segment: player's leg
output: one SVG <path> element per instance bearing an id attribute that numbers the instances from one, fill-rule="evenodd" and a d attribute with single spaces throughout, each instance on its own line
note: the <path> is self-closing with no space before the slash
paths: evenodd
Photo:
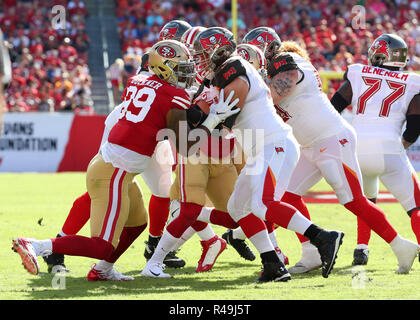
<path id="1" fill-rule="evenodd" d="M 78 233 L 90 218 L 90 210 L 91 200 L 88 192 L 75 199 L 61 230 L 57 235 L 57 237 L 60 237 L 68 235 L 73 235 Z M 51 273 L 69 271 L 66 267 L 64 263 L 64 255 L 60 254 L 52 254 L 48 256 L 43 258 L 48 267 L 48 272 Z"/>
<path id="2" fill-rule="evenodd" d="M 82 256 L 104 260 L 110 257 L 115 248 L 118 243 L 118 238 L 120 230 L 117 228 L 119 219 L 126 219 L 128 215 L 128 203 L 127 199 L 128 183 L 130 174 L 121 169 L 115 168 L 110 164 L 104 162 L 100 155 L 96 155 L 91 161 L 88 167 L 86 177 L 87 187 L 91 200 L 91 238 L 77 235 L 71 235 L 53 239 L 41 240 L 30 240 L 19 238 L 13 240 L 13 247 L 20 254 L 25 267 L 30 273 L 38 274 L 39 268 L 36 256 L 42 256 L 54 253 L 69 255 Z"/>
<path id="3" fill-rule="evenodd" d="M 385 161 L 386 173 L 381 176 L 380 178 L 386 188 L 391 192 L 404 208 L 410 217 L 411 221 L 411 227 L 419 244 L 420 242 L 420 183 L 416 172 L 412 166 L 405 152 L 400 154 L 385 154 Z"/>
<path id="4" fill-rule="evenodd" d="M 87 277 L 88 281 L 109 280 L 116 280 L 123 281 L 134 280 L 133 277 L 123 275 L 113 268 L 115 263 L 118 259 L 130 246 L 147 227 L 147 212 L 144 205 L 142 193 L 140 186 L 135 178 L 130 182 L 128 190 L 129 206 L 129 212 L 128 217 L 119 237 L 119 241 L 117 246 L 110 257 L 104 260 L 100 260 L 90 271 Z"/>
<path id="5" fill-rule="evenodd" d="M 418 245 L 408 240 L 401 237 L 387 219 L 384 213 L 378 206 L 367 199 L 364 195 L 362 189 L 362 177 L 356 154 L 356 136 L 353 129 L 349 127 L 344 130 L 338 135 L 327 140 L 326 143 L 329 153 L 326 152 L 316 160 L 317 166 L 321 171 L 326 181 L 331 185 L 335 192 L 340 203 L 344 205 L 347 209 L 365 221 L 368 226 L 390 245 L 398 260 L 399 266 L 397 273 L 407 273 L 410 269 L 418 250 Z"/>
<path id="6" fill-rule="evenodd" d="M 158 144 L 146 170 L 142 174 L 142 178 L 149 188 L 152 194 L 149 203 L 149 235 L 144 252 L 144 256 L 146 260 L 150 259 L 163 233 L 164 228 L 168 219 L 170 202 L 170 189 L 173 181 L 172 176 L 172 166 L 174 162 L 171 146 L 169 141 L 165 140 L 158 143 Z M 174 252 L 170 252 L 165 260 L 166 266 L 170 268 L 184 267 L 185 261 L 176 256 Z"/>
<path id="7" fill-rule="evenodd" d="M 310 216 L 309 211 L 302 197 L 304 193 L 321 180 L 322 176 L 321 173 L 311 160 L 313 151 L 310 149 L 303 148 L 301 152 L 296 168 L 293 170 L 287 190 L 281 200 L 294 207 L 304 216 L 310 221 Z M 301 244 L 302 250 L 302 255 L 295 265 L 289 268 L 289 272 L 292 274 L 296 274 L 305 273 L 320 268 L 322 265 L 321 259 L 317 248 L 304 236 L 302 234 L 296 233 L 297 237 Z"/>
<path id="8" fill-rule="evenodd" d="M 379 190 L 379 182 L 378 178 L 384 171 L 384 154 L 362 154 L 358 153 L 358 160 L 360 168 L 362 173 L 363 187 L 364 194 L 371 202 L 376 203 Z M 368 246 L 371 235 L 371 228 L 366 224 L 362 218 L 357 217 L 357 246 L 353 254 L 353 265 L 366 265 L 369 257 L 369 251 Z"/>
<path id="9" fill-rule="evenodd" d="M 172 209 L 173 205 L 171 203 L 170 216 L 167 227 L 154 252 L 142 272 L 142 276 L 157 277 L 170 277 L 170 275 L 162 271 L 165 256 L 175 248 L 179 242 L 179 240 L 187 229 L 193 225 L 200 213 L 206 201 L 205 192 L 209 175 L 208 165 L 200 163 L 198 156 L 194 155 L 191 159 L 187 159 L 180 156 L 176 171 L 176 177 L 170 192 L 172 201 L 179 201 L 179 205 Z"/>

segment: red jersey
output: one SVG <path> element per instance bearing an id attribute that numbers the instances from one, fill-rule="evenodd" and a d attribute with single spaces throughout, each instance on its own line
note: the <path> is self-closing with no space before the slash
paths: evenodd
<path id="1" fill-rule="evenodd" d="M 143 155 L 152 156 L 158 142 L 156 138 L 158 132 L 166 127 L 166 116 L 169 110 L 175 108 L 183 110 L 190 108 L 190 97 L 186 90 L 179 88 L 159 79 L 156 75 L 148 75 L 140 74 L 130 78 L 124 91 L 122 99 L 122 106 L 118 121 L 112 129 L 108 138 L 108 142 L 118 145 Z"/>

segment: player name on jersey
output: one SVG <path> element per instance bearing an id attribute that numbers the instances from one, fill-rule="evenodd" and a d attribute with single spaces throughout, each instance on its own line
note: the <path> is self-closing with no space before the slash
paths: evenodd
<path id="1" fill-rule="evenodd" d="M 370 66 L 364 66 L 362 70 L 362 73 L 366 73 L 376 75 L 384 76 L 398 79 L 404 81 L 408 80 L 407 79 L 409 74 L 408 73 L 404 73 L 393 71 L 388 70 L 380 68 L 378 68 Z"/>

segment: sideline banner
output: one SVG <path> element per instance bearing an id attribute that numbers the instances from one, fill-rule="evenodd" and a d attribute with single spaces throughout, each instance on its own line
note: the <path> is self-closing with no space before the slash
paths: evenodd
<path id="1" fill-rule="evenodd" d="M 93 156 L 98 150 L 104 127 L 105 116 L 98 116 L 76 115 L 72 113 L 4 113 L 3 128 L 0 140 L 0 172 L 47 172 L 68 171 L 85 171 L 92 155 Z"/>

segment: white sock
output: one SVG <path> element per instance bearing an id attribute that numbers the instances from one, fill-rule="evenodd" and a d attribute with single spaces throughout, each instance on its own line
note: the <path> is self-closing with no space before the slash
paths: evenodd
<path id="1" fill-rule="evenodd" d="M 215 236 L 215 234 L 213 230 L 210 225 L 208 225 L 202 230 L 197 232 L 198 236 L 202 239 L 201 240 L 205 241 L 209 240 Z"/>
<path id="2" fill-rule="evenodd" d="M 274 251 L 274 248 L 269 238 L 268 233 L 266 229 L 263 230 L 255 234 L 251 237 L 249 239 L 258 251 L 260 254 L 271 251 Z"/>
<path id="3" fill-rule="evenodd" d="M 101 260 L 95 265 L 94 269 L 99 270 L 108 270 L 112 268 L 113 268 L 114 263 L 111 263 L 104 260 Z"/>
<path id="4" fill-rule="evenodd" d="M 173 250 L 174 251 L 178 250 L 181 246 L 193 236 L 196 232 L 192 227 L 189 227 L 179 239 Z"/>
<path id="5" fill-rule="evenodd" d="M 48 240 L 36 240 L 32 241 L 32 246 L 34 247 L 35 253 L 37 256 L 41 255 L 46 252 L 52 252 L 52 243 L 51 239 L 46 239 Z"/>
<path id="6" fill-rule="evenodd" d="M 364 244 L 358 244 L 356 247 L 356 249 L 364 249 L 362 250 L 368 249 L 368 245 Z"/>
<path id="7" fill-rule="evenodd" d="M 212 212 L 214 208 L 212 207 L 202 207 L 200 214 L 197 219 L 198 220 L 204 222 L 210 223 L 210 218 L 211 212 Z"/>
<path id="8" fill-rule="evenodd" d="M 393 250 L 398 249 L 403 242 L 404 239 L 398 234 L 397 235 L 390 243 L 389 243 L 391 247 Z"/>
<path id="9" fill-rule="evenodd" d="M 172 251 L 179 239 L 173 236 L 167 231 L 165 230 L 155 250 L 153 255 L 149 261 L 150 262 L 159 263 L 163 263 L 163 261 L 167 254 Z"/>
<path id="10" fill-rule="evenodd" d="M 269 237 L 272 244 L 274 248 L 278 247 L 278 243 L 277 242 L 275 231 L 274 231 L 270 233 L 269 232 Z"/>
<path id="11" fill-rule="evenodd" d="M 60 235 L 62 237 L 66 236 L 68 235 L 64 233 L 63 230 L 59 230 L 61 231 L 57 234 Z"/>
<path id="12" fill-rule="evenodd" d="M 296 211 L 289 222 L 287 229 L 298 233 L 302 235 L 304 234 L 304 233 L 312 223 L 310 220 L 309 220 L 298 211 Z"/>
<path id="13" fill-rule="evenodd" d="M 232 231 L 232 237 L 235 239 L 245 240 L 246 238 L 246 236 L 242 229 L 239 227 L 233 230 Z"/>

